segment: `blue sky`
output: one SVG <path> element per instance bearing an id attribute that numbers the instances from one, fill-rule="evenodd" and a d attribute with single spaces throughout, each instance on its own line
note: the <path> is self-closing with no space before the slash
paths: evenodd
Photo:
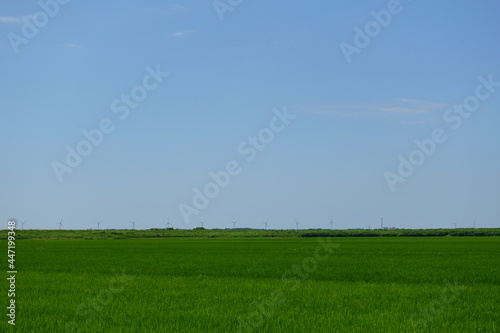
<path id="1" fill-rule="evenodd" d="M 261 228 L 267 219 L 269 228 L 295 228 L 295 219 L 301 228 L 328 228 L 332 218 L 337 229 L 379 227 L 382 215 L 386 225 L 403 228 L 464 227 L 498 227 L 500 214 L 499 140 L 500 83 L 499 3 L 488 1 L 264 1 L 218 2 L 219 14 L 212 1 L 130 1 L 123 3 L 95 1 L 5 1 L 0 6 L 1 169 L 0 220 L 16 218 L 27 222 L 25 228 L 56 229 L 61 218 L 66 229 L 96 228 L 95 220 L 102 220 L 101 228 L 131 228 L 130 220 L 137 220 L 136 228 L 164 228 L 168 218 L 175 228 L 194 228 L 203 220 L 206 228 L 228 228 L 235 219 L 238 227 Z M 67 149 L 89 148 L 83 132 L 98 129 L 103 120 L 109 133 L 97 135 L 91 152 L 72 168 L 66 162 Z M 216 185 L 209 173 L 223 171 L 232 160 L 238 167 L 227 184 Z M 196 208 L 194 188 L 204 194 L 205 187 L 214 191 Z M 405 174 L 400 157 L 415 164 L 413 171 Z M 432 133 L 437 129 L 446 140 L 437 143 Z M 475 111 L 454 111 L 454 103 Z M 54 165 L 69 167 L 72 172 L 56 171 Z M 417 146 L 415 139 L 428 144 L 428 151 Z M 122 98 L 128 95 L 138 99 L 127 104 Z M 346 56 L 345 45 L 358 50 Z M 260 140 L 253 147 L 251 136 Z M 248 161 L 252 149 L 255 157 Z"/>

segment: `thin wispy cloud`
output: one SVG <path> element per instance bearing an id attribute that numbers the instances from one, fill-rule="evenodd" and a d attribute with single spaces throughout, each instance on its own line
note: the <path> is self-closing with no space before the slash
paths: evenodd
<path id="1" fill-rule="evenodd" d="M 401 120 L 397 120 L 401 123 L 407 125 L 424 124 L 428 122 L 424 120 L 414 120 L 416 119 L 411 120 L 407 120 L 399 119 Z"/>
<path id="2" fill-rule="evenodd" d="M 190 30 L 176 32 L 170 35 L 171 37 L 178 38 L 185 36 L 185 35 L 193 33 L 197 31 L 197 30 L 192 29 Z"/>
<path id="3" fill-rule="evenodd" d="M 35 16 L 32 14 L 27 14 L 29 15 L 25 15 L 19 18 L 17 17 L 0 17 L 0 23 L 11 24 L 18 24 L 23 22 L 23 19 L 33 20 Z"/>
<path id="4" fill-rule="evenodd" d="M 21 21 L 22 20 L 16 17 L 0 17 L 0 23 L 8 23 L 6 24 L 20 23 Z"/>
<path id="5" fill-rule="evenodd" d="M 81 46 L 76 44 L 71 43 L 67 43 L 63 45 L 67 48 L 73 49 L 71 48 L 81 48 Z"/>
<path id="6" fill-rule="evenodd" d="M 421 109 L 402 107 L 378 107 L 377 110 L 379 110 L 383 112 L 386 112 L 396 114 L 417 114 L 429 112 L 425 109 Z"/>
<path id="7" fill-rule="evenodd" d="M 326 115 L 344 117 L 366 118 L 373 117 L 396 117 L 398 122 L 405 124 L 422 124 L 428 122 L 428 120 L 422 119 L 399 119 L 405 117 L 417 117 L 430 114 L 447 106 L 442 103 L 433 102 L 404 98 L 398 98 L 383 104 L 343 104 L 314 107 L 299 107 L 303 112 L 321 115 Z"/>
<path id="8" fill-rule="evenodd" d="M 179 4 L 172 4 L 171 7 L 172 9 L 177 10 L 181 10 L 187 8 Z"/>
<path id="9" fill-rule="evenodd" d="M 383 112 L 386 112 L 396 114 L 421 114 L 431 112 L 441 108 L 445 106 L 444 104 L 432 102 L 415 100 L 413 99 L 399 98 L 394 102 L 386 106 L 380 106 L 376 108 Z"/>

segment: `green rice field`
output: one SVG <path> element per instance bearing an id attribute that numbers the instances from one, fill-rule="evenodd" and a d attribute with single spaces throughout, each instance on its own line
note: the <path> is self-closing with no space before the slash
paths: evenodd
<path id="1" fill-rule="evenodd" d="M 16 326 L 8 325 L 6 297 L 2 296 L 4 312 L 0 331 L 5 332 L 318 332 L 500 332 L 500 237 L 327 237 L 277 238 L 164 238 L 95 240 L 73 239 L 19 239 L 16 245 L 17 280 L 16 285 Z M 6 294 L 9 284 L 5 282 L 1 293 Z"/>

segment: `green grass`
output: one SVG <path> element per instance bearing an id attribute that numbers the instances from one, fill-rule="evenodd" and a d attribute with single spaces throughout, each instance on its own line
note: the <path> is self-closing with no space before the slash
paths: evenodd
<path id="1" fill-rule="evenodd" d="M 248 229 L 244 230 L 238 229 L 210 229 L 196 228 L 191 230 L 183 229 L 159 229 L 137 230 L 124 229 L 122 230 L 94 230 L 90 229 L 84 230 L 16 230 L 17 239 L 85 239 L 89 240 L 100 239 L 157 238 L 174 238 L 205 237 L 205 238 L 230 237 L 246 238 L 251 237 L 287 238 L 296 237 L 408 237 L 455 236 L 459 237 L 464 236 L 500 236 L 500 228 L 479 228 L 471 229 L 467 228 L 449 229 L 407 229 L 385 230 L 376 229 L 372 230 L 362 229 L 338 230 L 317 229 L 301 230 L 268 230 Z M 4 239 L 6 239 L 7 232 L 4 229 L 1 234 Z"/>
<path id="2" fill-rule="evenodd" d="M 7 326 L 5 313 L 0 331 L 16 332 L 500 332 L 500 237 L 408 237 L 320 238 L 304 237 L 298 238 L 182 238 L 103 240 L 45 240 L 25 239 L 17 241 L 17 324 L 15 329 Z M 326 245 L 324 250 L 319 242 L 341 244 L 338 248 Z M 115 280 L 117 274 L 123 278 L 120 282 Z"/>

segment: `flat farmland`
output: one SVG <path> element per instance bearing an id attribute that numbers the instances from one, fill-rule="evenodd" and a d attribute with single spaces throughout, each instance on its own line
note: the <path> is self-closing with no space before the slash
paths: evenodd
<path id="1" fill-rule="evenodd" d="M 187 238 L 88 240 L 61 240 L 21 239 L 17 241 L 17 315 L 15 328 L 7 324 L 7 317 L 3 314 L 2 331 L 16 332 L 500 332 L 500 237 L 330 237 L 310 238 Z"/>

